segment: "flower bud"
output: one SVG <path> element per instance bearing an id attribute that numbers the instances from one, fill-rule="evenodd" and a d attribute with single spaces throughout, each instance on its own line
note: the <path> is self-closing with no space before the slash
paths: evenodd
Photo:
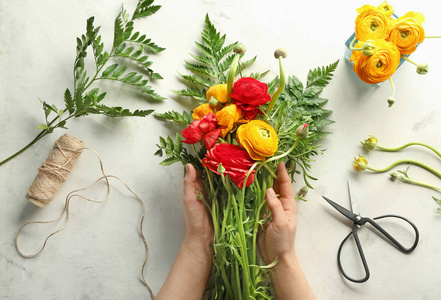
<path id="1" fill-rule="evenodd" d="M 394 172 L 389 174 L 391 177 L 391 179 L 392 181 L 398 179 L 398 175 L 399 176 L 397 172 Z"/>
<path id="2" fill-rule="evenodd" d="M 306 138 L 308 135 L 309 131 L 309 127 L 307 123 L 305 123 L 299 126 L 298 127 L 295 132 L 298 137 L 301 138 Z"/>
<path id="3" fill-rule="evenodd" d="M 428 73 L 428 64 L 426 63 L 419 63 L 417 67 L 416 72 L 421 75 L 424 75 Z"/>
<path id="4" fill-rule="evenodd" d="M 246 52 L 246 47 L 241 43 L 240 43 L 236 45 L 235 46 L 233 49 L 233 51 L 234 53 L 243 54 Z"/>
<path id="5" fill-rule="evenodd" d="M 299 194 L 301 196 L 302 196 L 306 195 L 308 191 L 308 187 L 306 186 L 304 186 L 300 189 Z"/>
<path id="6" fill-rule="evenodd" d="M 274 55 L 276 59 L 279 59 L 280 55 L 282 58 L 286 58 L 287 57 L 287 53 L 286 49 L 282 48 L 279 48 L 275 50 Z"/>
<path id="7" fill-rule="evenodd" d="M 364 146 L 364 148 L 369 151 L 374 150 L 378 142 L 377 138 L 376 138 L 373 136 L 368 136 L 370 137 L 363 142 L 360 143 Z"/>
<path id="8" fill-rule="evenodd" d="M 288 171 L 292 171 L 295 170 L 296 164 L 297 163 L 293 160 L 290 160 L 286 162 L 285 166 Z"/>
<path id="9" fill-rule="evenodd" d="M 217 107 L 221 104 L 220 103 L 214 96 L 212 96 L 209 101 L 209 105 L 212 107 Z"/>
<path id="10" fill-rule="evenodd" d="M 394 9 L 392 5 L 387 1 L 383 1 L 377 8 L 382 12 L 388 17 L 392 16 L 393 12 L 394 14 Z"/>
<path id="11" fill-rule="evenodd" d="M 220 175 L 224 175 L 223 174 L 226 170 L 222 165 L 222 163 L 220 163 L 217 169 L 217 171 Z"/>
<path id="12" fill-rule="evenodd" d="M 368 56 L 372 56 L 375 52 L 376 48 L 373 40 L 368 40 L 363 43 L 362 50 L 363 55 Z"/>
<path id="13" fill-rule="evenodd" d="M 387 101 L 390 108 L 395 102 L 397 100 L 393 97 L 389 97 L 388 96 Z"/>
<path id="14" fill-rule="evenodd" d="M 354 162 L 353 166 L 356 171 L 363 171 L 367 169 L 367 165 L 368 163 L 366 158 L 360 155 L 358 159 L 354 157 Z"/>

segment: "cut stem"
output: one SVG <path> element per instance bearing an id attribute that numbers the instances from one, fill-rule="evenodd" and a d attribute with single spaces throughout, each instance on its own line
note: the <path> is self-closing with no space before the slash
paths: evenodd
<path id="1" fill-rule="evenodd" d="M 383 151 L 392 152 L 397 152 L 410 146 L 416 145 L 418 146 L 422 146 L 427 148 L 434 152 L 437 156 L 441 158 L 441 153 L 431 146 L 423 143 L 416 142 L 412 142 L 408 143 L 399 147 L 393 148 L 389 148 L 377 145 L 375 147 Z"/>
<path id="2" fill-rule="evenodd" d="M 389 166 L 385 168 L 381 169 L 378 169 L 367 166 L 367 170 L 368 169 L 375 172 L 381 173 L 386 172 L 390 170 L 394 167 L 401 164 L 412 164 L 423 168 L 440 178 L 441 178 L 441 173 L 435 170 L 427 165 L 422 163 L 418 161 L 413 160 L 401 159 L 403 160 L 399 160 L 393 163 Z"/>

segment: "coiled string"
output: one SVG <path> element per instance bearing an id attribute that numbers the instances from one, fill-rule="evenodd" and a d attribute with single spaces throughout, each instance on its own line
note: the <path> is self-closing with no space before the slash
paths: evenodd
<path id="1" fill-rule="evenodd" d="M 142 281 L 149 291 L 152 299 L 156 299 L 152 289 L 145 279 L 144 272 L 150 253 L 148 244 L 143 231 L 143 224 L 146 212 L 146 207 L 142 199 L 122 180 L 118 177 L 113 175 L 106 175 L 103 167 L 103 163 L 97 152 L 90 148 L 86 147 L 76 148 L 76 150 L 71 152 L 72 156 L 67 156 L 63 165 L 51 165 L 51 169 L 56 170 L 64 170 L 68 169 L 68 173 L 73 165 L 72 158 L 75 160 L 83 150 L 87 149 L 95 154 L 99 161 L 102 176 L 89 186 L 75 190 L 69 193 L 66 198 L 64 207 L 60 215 L 55 219 L 48 221 L 30 221 L 21 226 L 16 235 L 16 248 L 20 255 L 26 258 L 30 258 L 35 257 L 41 253 L 45 248 L 49 238 L 66 228 L 69 222 L 69 209 L 70 201 L 75 197 L 81 198 L 88 201 L 96 203 L 102 203 L 108 200 L 110 193 L 110 184 L 109 179 L 114 178 L 123 184 L 126 188 L 138 201 L 141 205 L 143 211 L 140 223 L 140 232 L 146 251 L 146 255 L 141 270 Z M 27 226 L 31 224 L 46 224 L 55 222 L 61 219 L 64 215 L 66 213 L 66 222 L 61 228 L 53 232 L 47 236 L 41 248 L 38 252 L 30 254 L 21 249 L 19 241 L 19 237 L 22 230 Z M 105 200 L 97 200 L 78 194 L 80 192 L 88 190 L 104 179 L 107 189 Z M 53 148 L 63 149 L 56 144 Z M 61 150 L 62 154 L 66 156 L 64 151 Z M 65 175 L 63 175 L 63 182 L 65 179 Z M 47 204 L 48 200 L 45 200 L 45 204 Z M 65 166 L 71 166 L 68 168 Z M 42 168 L 40 168 L 40 173 Z"/>

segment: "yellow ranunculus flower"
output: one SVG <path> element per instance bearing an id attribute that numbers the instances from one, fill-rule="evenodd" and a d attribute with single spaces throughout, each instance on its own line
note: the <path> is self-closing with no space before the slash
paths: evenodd
<path id="1" fill-rule="evenodd" d="M 404 16 L 400 17 L 395 21 L 393 23 L 389 36 L 387 40 L 395 44 L 399 50 L 402 55 L 408 55 L 414 52 L 419 43 L 423 43 L 425 36 L 424 30 L 421 24 L 423 23 L 425 19 L 423 14 L 418 12 L 407 12 Z"/>
<path id="2" fill-rule="evenodd" d="M 241 147 L 245 148 L 250 156 L 254 160 L 265 160 L 266 157 L 273 156 L 277 150 L 278 146 L 278 138 L 277 134 L 272 126 L 263 121 L 259 120 L 253 120 L 248 123 L 240 126 L 237 131 L 236 136 L 239 143 Z"/>
<path id="3" fill-rule="evenodd" d="M 214 109 L 207 103 L 205 103 L 195 108 L 192 114 L 193 120 L 199 120 L 209 113 L 215 114 Z"/>
<path id="4" fill-rule="evenodd" d="M 361 41 L 365 41 L 369 39 L 386 39 L 389 34 L 389 20 L 385 14 L 377 8 L 370 5 L 365 5 L 357 10 L 358 15 L 355 21 L 355 31 L 357 40 Z"/>
<path id="5" fill-rule="evenodd" d="M 243 117 L 243 113 L 242 109 L 236 106 L 236 104 L 230 103 L 232 104 L 228 104 L 215 114 L 219 127 L 220 125 L 221 132 L 220 136 L 225 137 L 227 133 L 234 129 L 237 125 L 237 122 Z"/>
<path id="6" fill-rule="evenodd" d="M 375 50 L 374 54 L 370 56 L 363 55 L 361 51 L 353 51 L 350 60 L 354 62 L 353 69 L 356 72 L 360 79 L 369 84 L 374 84 L 382 82 L 388 79 L 396 70 L 399 64 L 401 56 L 397 47 L 393 44 L 382 39 L 380 40 L 374 40 Z M 358 42 L 355 47 L 361 47 L 361 42 Z"/>
<path id="7" fill-rule="evenodd" d="M 220 103 L 227 103 L 228 101 L 228 95 L 227 88 L 227 84 L 219 84 L 211 87 L 210 87 L 206 93 L 207 102 L 208 101 L 210 101 L 211 97 L 213 97 L 217 99 Z"/>
<path id="8" fill-rule="evenodd" d="M 388 1 L 385 1 L 381 3 L 377 8 L 382 12 L 388 17 L 390 17 L 392 16 L 394 12 L 394 8 L 393 7 Z"/>

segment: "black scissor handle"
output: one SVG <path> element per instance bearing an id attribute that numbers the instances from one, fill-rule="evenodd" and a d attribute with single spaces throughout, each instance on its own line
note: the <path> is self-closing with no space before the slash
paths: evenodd
<path id="1" fill-rule="evenodd" d="M 396 246 L 400 250 L 405 253 L 409 253 L 413 251 L 416 247 L 418 243 L 419 239 L 419 233 L 417 228 L 414 223 L 407 219 L 401 216 L 395 215 L 384 215 L 374 218 L 373 220 L 369 218 L 362 218 L 358 223 L 354 223 L 351 231 L 342 242 L 338 250 L 338 255 L 337 259 L 339 268 L 343 276 L 350 281 L 359 283 L 364 282 L 368 280 L 370 276 L 369 270 L 359 238 L 357 233 L 358 225 L 364 225 L 365 223 L 369 223 L 375 227 L 379 231 Z M 346 242 L 352 234 L 354 237 L 357 247 L 365 272 L 365 276 L 361 279 L 354 279 L 348 276 L 344 271 L 341 262 L 341 251 L 345 242 Z M 390 217 L 402 219 L 412 226 L 415 232 L 415 240 L 413 244 L 410 248 L 406 248 L 378 224 L 374 220 L 382 219 L 382 218 Z"/>
<path id="2" fill-rule="evenodd" d="M 357 232 L 358 228 L 357 224 L 353 224 L 352 229 L 352 230 L 345 238 L 340 245 L 338 251 L 337 257 L 339 270 L 345 278 L 353 282 L 360 283 L 364 282 L 368 280 L 370 276 L 369 268 L 368 267 L 360 241 Z M 354 237 L 357 247 L 365 272 L 365 276 L 361 279 L 354 279 L 348 276 L 343 269 L 341 262 L 341 251 L 345 242 L 346 242 L 351 235 L 354 235 Z"/>
<path id="3" fill-rule="evenodd" d="M 390 215 L 385 215 L 374 218 L 375 219 L 363 218 L 362 220 L 364 219 L 369 223 L 375 227 L 380 232 L 403 252 L 405 253 L 409 253 L 413 251 L 416 247 L 418 245 L 419 239 L 419 232 L 415 224 L 406 218 L 396 215 L 392 215 L 388 214 Z M 413 244 L 410 248 L 406 248 L 385 230 L 373 220 L 377 220 L 380 219 L 384 218 L 388 218 L 389 217 L 398 218 L 403 220 L 407 222 L 407 223 L 411 225 L 415 232 L 415 240 Z"/>

